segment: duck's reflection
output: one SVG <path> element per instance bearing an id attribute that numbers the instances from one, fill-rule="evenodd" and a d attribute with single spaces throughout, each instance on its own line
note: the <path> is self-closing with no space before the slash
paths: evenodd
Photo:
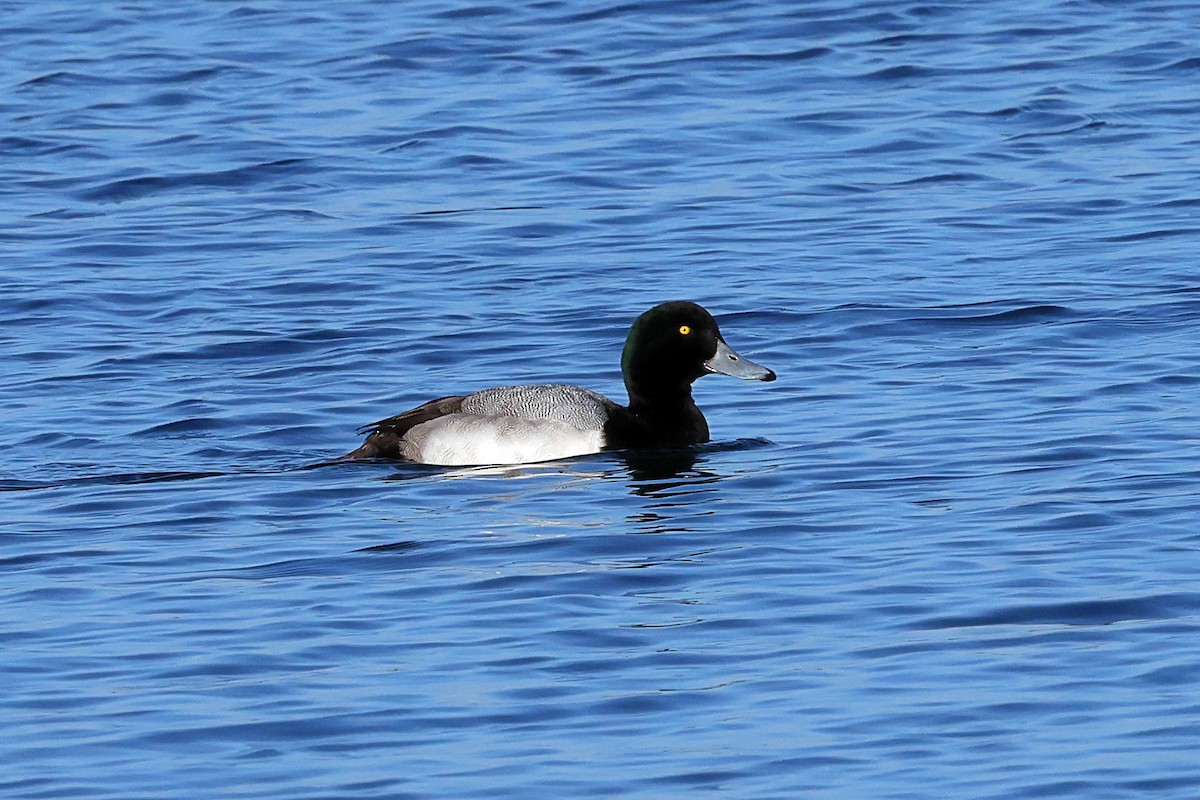
<path id="1" fill-rule="evenodd" d="M 741 439 L 730 442 L 708 444 L 681 448 L 648 450 L 631 450 L 618 453 L 628 470 L 630 490 L 633 494 L 648 497 L 672 497 L 700 492 L 707 493 L 713 489 L 710 485 L 725 479 L 726 475 L 703 468 L 713 455 L 726 451 L 751 449 L 770 444 L 764 439 Z"/>
<path id="2" fill-rule="evenodd" d="M 395 471 L 383 478 L 389 481 L 403 481 L 434 476 L 449 479 L 472 479 L 491 477 L 514 479 L 556 474 L 583 479 L 601 479 L 626 478 L 631 494 L 642 497 L 665 499 L 712 491 L 711 485 L 728 476 L 704 468 L 704 464 L 715 455 L 725 451 L 750 449 L 769 444 L 766 440 L 741 439 L 730 442 L 662 449 L 636 449 L 606 452 L 577 459 L 533 464 L 464 467 L 448 469 L 394 461 L 387 462 Z"/>
<path id="3" fill-rule="evenodd" d="M 699 457 L 699 451 L 693 447 L 653 450 L 636 450 L 620 451 L 619 456 L 628 469 L 631 481 L 630 486 L 635 494 L 646 494 L 648 489 L 665 481 L 669 482 L 675 479 L 685 479 L 694 469 Z"/>

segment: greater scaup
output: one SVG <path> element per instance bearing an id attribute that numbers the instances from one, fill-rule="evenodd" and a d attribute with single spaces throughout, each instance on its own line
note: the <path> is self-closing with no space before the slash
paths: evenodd
<path id="1" fill-rule="evenodd" d="M 706 374 L 717 373 L 749 380 L 774 381 L 776 373 L 737 355 L 724 340 L 713 317 L 702 306 L 682 300 L 658 305 L 637 317 L 625 341 L 621 363 L 630 404 L 624 407 L 595 392 L 576 386 L 556 384 L 507 386 L 436 399 L 400 414 L 359 428 L 368 435 L 362 446 L 347 455 L 346 459 L 387 458 L 447 466 L 527 463 L 557 459 L 614 449 L 680 447 L 709 441 L 709 425 L 691 397 L 691 383 Z"/>

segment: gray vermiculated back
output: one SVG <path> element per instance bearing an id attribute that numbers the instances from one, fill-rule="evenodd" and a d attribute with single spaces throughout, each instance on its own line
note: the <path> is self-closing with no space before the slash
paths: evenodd
<path id="1" fill-rule="evenodd" d="M 556 420 L 583 430 L 594 430 L 602 428 L 607 418 L 607 407 L 610 402 L 600 394 L 578 386 L 558 384 L 500 386 L 467 396 L 461 410 L 466 413 L 493 416 L 506 416 Z"/>

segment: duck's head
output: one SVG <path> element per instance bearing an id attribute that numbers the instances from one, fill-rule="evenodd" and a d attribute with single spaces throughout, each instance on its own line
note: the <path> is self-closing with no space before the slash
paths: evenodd
<path id="1" fill-rule="evenodd" d="M 691 383 L 698 378 L 711 373 L 727 375 L 748 380 L 771 381 L 777 379 L 774 372 L 738 355 L 726 343 L 713 316 L 701 306 L 688 301 L 673 301 L 656 306 L 645 312 L 635 320 L 627 338 L 622 355 L 622 371 L 631 399 L 687 394 Z"/>

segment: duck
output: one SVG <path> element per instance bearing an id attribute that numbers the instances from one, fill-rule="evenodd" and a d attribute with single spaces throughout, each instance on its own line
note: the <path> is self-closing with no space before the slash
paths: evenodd
<path id="1" fill-rule="evenodd" d="M 687 301 L 670 301 L 655 306 L 635 318 L 624 344 L 620 364 L 629 402 L 625 406 L 587 388 L 559 383 L 501 386 L 469 394 L 440 397 L 396 415 L 359 427 L 358 432 L 367 436 L 361 446 L 344 456 L 343 460 L 387 459 L 443 466 L 509 465 L 551 461 L 611 450 L 682 448 L 710 441 L 708 422 L 692 398 L 692 383 L 704 375 L 717 374 L 755 381 L 775 381 L 777 373 L 737 354 L 724 339 L 713 316 L 700 305 Z"/>

